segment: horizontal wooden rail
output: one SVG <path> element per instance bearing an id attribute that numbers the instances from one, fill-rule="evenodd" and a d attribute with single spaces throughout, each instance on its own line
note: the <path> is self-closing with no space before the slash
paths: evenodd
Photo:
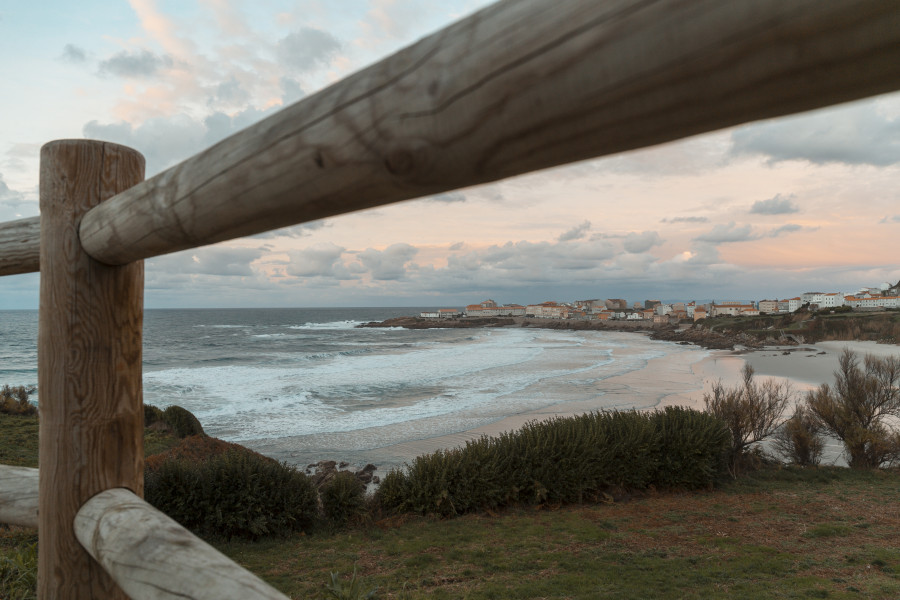
<path id="1" fill-rule="evenodd" d="M 38 510 L 39 484 L 38 469 L 23 467 L 0 465 L 0 523 L 38 528 Z"/>
<path id="2" fill-rule="evenodd" d="M 79 233 L 85 252 L 100 261 L 115 265 L 308 221 L 495 180 L 561 164 L 647 146 L 758 119 L 778 116 L 900 89 L 900 2 L 879 0 L 621 0 L 507 0 L 491 6 L 242 131 L 91 210 L 83 219 Z"/>
<path id="3" fill-rule="evenodd" d="M 35 272 L 39 271 L 40 237 L 40 217 L 33 217 L 14 221 L 0 223 L 0 276 Z"/>
<path id="4" fill-rule="evenodd" d="M 74 524 L 76 538 L 132 600 L 195 599 L 222 600 L 270 599 L 287 600 L 285 596 L 192 534 L 177 523 L 129 491 L 119 488 L 104 491 L 89 500 L 78 512 Z"/>

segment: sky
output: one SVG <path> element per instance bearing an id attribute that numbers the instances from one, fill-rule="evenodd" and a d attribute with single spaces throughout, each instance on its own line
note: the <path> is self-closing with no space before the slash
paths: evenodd
<path id="1" fill-rule="evenodd" d="M 799 115 L 744 125 L 651 148 L 547 170 L 490 184 L 332 218 L 146 261 L 145 307 L 460 306 L 490 298 L 504 304 L 603 298 L 682 300 L 752 300 L 793 297 L 805 291 L 844 292 L 900 280 L 900 94 L 894 93 Z M 0 222 L 38 215 L 38 161 L 41 144 L 60 138 L 100 139 L 132 146 L 146 156 L 148 178 L 216 142 L 489 4 L 482 0 L 83 0 L 0 3 L 0 212 Z M 38 274 L 0 277 L 0 309 L 38 308 Z"/>

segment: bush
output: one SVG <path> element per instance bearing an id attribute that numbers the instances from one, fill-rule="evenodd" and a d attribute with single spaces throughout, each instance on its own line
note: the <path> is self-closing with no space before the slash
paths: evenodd
<path id="1" fill-rule="evenodd" d="M 144 404 L 144 428 L 148 427 L 158 422 L 166 423 L 165 422 L 164 412 L 156 406 Z"/>
<path id="2" fill-rule="evenodd" d="M 176 405 L 171 405 L 163 411 L 163 419 L 177 437 L 182 438 L 194 435 L 206 435 L 198 419 L 188 410 Z M 145 419 L 146 417 L 146 408 L 145 410 Z"/>
<path id="3" fill-rule="evenodd" d="M 420 456 L 407 466 L 407 472 L 390 471 L 382 483 L 376 497 L 383 509 L 450 516 L 482 509 L 493 509 L 516 503 L 534 504 L 578 502 L 600 498 L 609 489 L 636 489 L 659 488 L 694 489 L 709 486 L 724 472 L 726 451 L 730 444 L 728 432 L 718 420 L 706 414 L 684 408 L 670 408 L 647 413 L 630 412 L 592 413 L 574 417 L 527 423 L 522 429 L 492 438 L 484 436 L 461 447 Z"/>
<path id="4" fill-rule="evenodd" d="M 900 435 L 888 426 L 887 419 L 900 417 L 900 358 L 894 357 L 879 358 L 869 355 L 864 356 L 864 366 L 860 367 L 857 355 L 846 348 L 841 356 L 839 370 L 835 374 L 835 384 L 833 388 L 826 384 L 807 394 L 806 404 L 822 430 L 838 438 L 843 442 L 849 466 L 855 468 L 876 468 L 893 464 L 900 460 Z"/>
<path id="5" fill-rule="evenodd" d="M 784 423 L 774 436 L 774 445 L 781 455 L 791 463 L 803 466 L 814 466 L 819 464 L 824 447 L 824 442 L 820 434 L 818 424 L 815 418 L 805 406 L 799 405 L 793 416 Z"/>
<path id="6" fill-rule="evenodd" d="M 0 413 L 15 415 L 37 415 L 38 411 L 36 406 L 29 402 L 28 397 L 35 390 L 26 388 L 23 386 L 12 387 L 5 385 L 0 391 Z"/>
<path id="7" fill-rule="evenodd" d="M 352 473 L 348 471 L 338 471 L 334 478 L 323 486 L 320 491 L 320 496 L 325 517 L 336 524 L 344 524 L 361 518 L 365 513 L 365 485 Z"/>
<path id="8" fill-rule="evenodd" d="M 282 535 L 293 531 L 309 529 L 314 522 L 317 511 L 317 493 L 308 478 L 291 466 L 248 452 L 231 450 L 198 463 L 183 459 L 174 459 L 163 462 L 156 471 L 146 472 L 145 495 L 147 501 L 183 525 L 198 534 L 228 539 L 236 537 L 254 539 L 269 535 Z"/>
<path id="9" fill-rule="evenodd" d="M 729 464 L 733 475 L 740 469 L 742 457 L 751 446 L 774 434 L 780 424 L 781 418 L 792 395 L 791 387 L 786 383 L 778 383 L 773 379 L 768 379 L 758 384 L 754 379 L 754 369 L 746 363 L 742 371 L 742 383 L 732 388 L 725 388 L 720 381 L 713 386 L 712 393 L 704 393 L 704 400 L 706 411 L 725 423 L 731 433 L 731 449 L 729 455 Z"/>

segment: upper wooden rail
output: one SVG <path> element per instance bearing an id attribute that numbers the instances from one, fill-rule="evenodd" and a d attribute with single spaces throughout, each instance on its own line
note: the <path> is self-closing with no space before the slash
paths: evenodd
<path id="1" fill-rule="evenodd" d="M 507 0 L 493 5 L 244 130 L 93 209 L 83 219 L 79 235 L 86 252 L 99 261 L 116 265 L 312 220 L 486 182 L 570 162 L 652 145 L 754 120 L 783 115 L 900 89 L 900 2 L 877 0 L 610 0 L 604 3 L 579 0 Z M 22 260 L 9 267 L 0 254 L 0 274 L 23 272 Z M 35 240 L 22 252 L 31 257 L 28 269 L 37 270 Z M 0 250 L 8 246 L 0 229 Z"/>
<path id="2" fill-rule="evenodd" d="M 510 0 L 495 4 L 318 93 L 245 130 L 92 210 L 82 221 L 81 238 L 85 250 L 98 261 L 117 264 L 362 209 L 490 181 L 587 158 L 639 148 L 745 122 L 815 108 L 900 88 L 900 2 L 879 0 L 612 0 L 604 2 L 577 0 Z"/>

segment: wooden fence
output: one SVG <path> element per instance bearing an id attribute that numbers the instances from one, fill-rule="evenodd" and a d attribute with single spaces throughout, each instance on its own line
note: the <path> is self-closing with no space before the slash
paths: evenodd
<path id="1" fill-rule="evenodd" d="M 493 5 L 240 132 L 149 180 L 143 181 L 143 159 L 136 151 L 110 143 L 76 140 L 53 141 L 41 148 L 40 217 L 0 224 L 0 275 L 41 271 L 38 370 L 40 397 L 40 470 L 0 467 L 0 521 L 35 526 L 39 529 L 39 598 L 285 598 L 143 502 L 141 359 L 143 259 L 322 218 L 491 181 L 571 162 L 651 145 L 754 120 L 783 115 L 900 89 L 900 1 L 888 0 L 507 0 Z"/>

